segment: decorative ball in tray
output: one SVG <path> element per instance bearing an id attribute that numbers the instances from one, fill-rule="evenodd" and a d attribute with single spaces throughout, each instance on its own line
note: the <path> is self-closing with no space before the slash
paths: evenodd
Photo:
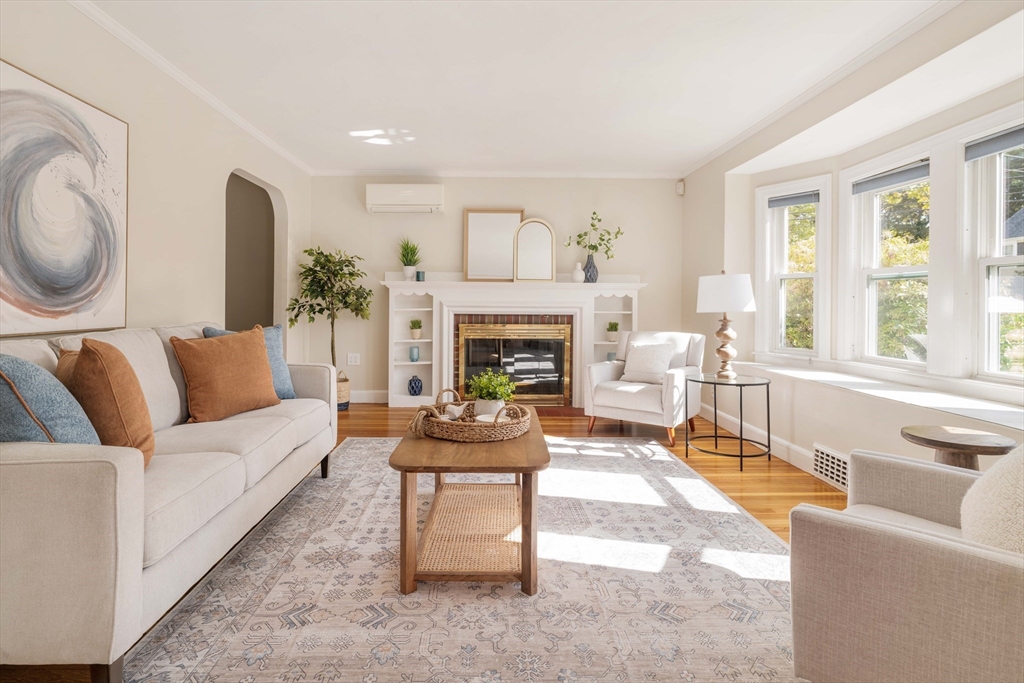
<path id="1" fill-rule="evenodd" d="M 458 442 L 477 443 L 500 441 L 516 438 L 526 433 L 530 427 L 530 411 L 514 404 L 506 404 L 492 419 L 482 422 L 477 420 L 473 401 L 463 401 L 462 397 L 453 389 L 445 389 L 436 396 L 435 405 L 422 405 L 407 428 L 416 435 Z M 445 402 L 441 398 L 447 393 L 455 394 L 456 400 Z M 454 419 L 449 415 L 448 406 L 454 407 Z"/>

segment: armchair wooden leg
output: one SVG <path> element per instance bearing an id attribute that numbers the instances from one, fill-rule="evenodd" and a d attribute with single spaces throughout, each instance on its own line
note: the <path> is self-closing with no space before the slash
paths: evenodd
<path id="1" fill-rule="evenodd" d="M 688 423 L 689 429 L 692 432 L 696 432 L 695 421 L 692 417 L 688 419 Z"/>
<path id="2" fill-rule="evenodd" d="M 95 664 L 90 665 L 90 671 L 91 683 L 121 683 L 123 679 L 123 668 L 124 660 L 123 656 L 109 665 Z"/>
<path id="3" fill-rule="evenodd" d="M 596 416 L 590 416 L 589 418 L 588 429 L 588 434 L 592 433 L 596 420 Z"/>
<path id="4" fill-rule="evenodd" d="M 330 461 L 330 453 L 322 459 L 320 463 L 321 471 L 321 478 L 328 478 L 329 469 Z"/>
<path id="5" fill-rule="evenodd" d="M 676 444 L 675 433 L 675 429 L 671 427 L 666 428 L 670 445 L 670 446 L 674 447 Z"/>

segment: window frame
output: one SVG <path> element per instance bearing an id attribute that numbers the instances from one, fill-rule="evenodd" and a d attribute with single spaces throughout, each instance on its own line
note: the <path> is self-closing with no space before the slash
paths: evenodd
<path id="1" fill-rule="evenodd" d="M 831 250 L 830 245 L 832 210 L 831 205 L 832 173 L 755 188 L 755 299 L 757 310 L 770 313 L 756 316 L 755 341 L 755 355 L 764 359 L 773 357 L 795 359 L 829 359 L 831 350 L 830 317 Z M 815 220 L 815 273 L 785 273 L 787 254 L 784 230 L 773 220 L 776 210 L 767 206 L 770 198 L 815 192 L 819 195 Z M 814 344 L 812 349 L 785 348 L 781 343 L 783 328 L 781 287 L 785 279 L 811 278 L 814 290 L 813 311 Z"/>

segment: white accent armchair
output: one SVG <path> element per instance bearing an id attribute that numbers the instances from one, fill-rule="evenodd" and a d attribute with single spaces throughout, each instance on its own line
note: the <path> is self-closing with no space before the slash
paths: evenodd
<path id="1" fill-rule="evenodd" d="M 847 510 L 840 512 L 801 503 L 791 511 L 791 580 L 794 674 L 812 681 L 849 682 L 1024 682 L 1024 555 L 961 539 L 961 502 L 981 473 L 894 455 L 855 451 L 850 456 L 850 486 Z"/>
<path id="2" fill-rule="evenodd" d="M 693 417 L 698 414 L 700 406 L 700 392 L 698 387 L 691 387 L 688 405 L 684 405 L 686 393 L 685 377 L 700 374 L 705 342 L 705 335 L 677 332 L 636 332 L 621 336 L 616 360 L 587 365 L 585 395 L 585 413 L 589 418 L 588 433 L 592 431 L 597 417 L 661 426 L 665 428 L 671 445 L 675 446 L 675 426 L 689 420 L 690 430 L 694 429 Z M 647 384 L 621 381 L 631 345 L 638 346 L 667 343 L 675 344 L 676 350 L 662 384 Z"/>

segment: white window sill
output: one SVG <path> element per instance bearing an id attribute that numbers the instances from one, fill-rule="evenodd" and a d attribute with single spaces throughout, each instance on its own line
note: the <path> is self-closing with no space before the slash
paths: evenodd
<path id="1" fill-rule="evenodd" d="M 937 410 L 1018 430 L 1024 430 L 1024 408 L 1020 404 L 1024 396 L 1022 386 L 1010 387 L 972 380 L 920 376 L 913 378 L 918 381 L 930 382 L 933 386 L 920 386 L 867 376 L 849 370 L 863 370 L 863 364 L 856 363 L 776 357 L 771 354 L 756 354 L 757 362 L 742 362 L 733 364 L 743 367 L 743 373 L 776 375 L 816 382 L 911 405 Z M 1008 397 L 1012 402 L 991 400 L 970 395 L 975 392 L 989 392 Z M 868 371 L 874 373 L 875 367 L 868 367 Z"/>

